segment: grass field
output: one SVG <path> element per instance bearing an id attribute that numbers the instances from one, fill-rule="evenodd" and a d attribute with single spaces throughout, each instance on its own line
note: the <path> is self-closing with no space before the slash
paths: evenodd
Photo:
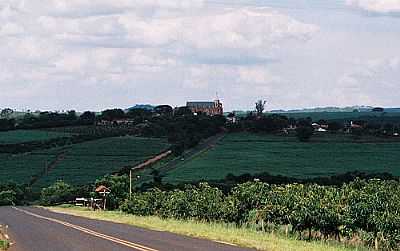
<path id="1" fill-rule="evenodd" d="M 143 217 L 130 215 L 115 211 L 92 211 L 84 208 L 72 207 L 52 207 L 50 210 L 57 212 L 94 219 L 132 225 L 148 229 L 159 231 L 166 231 L 197 238 L 209 239 L 215 241 L 228 243 L 244 247 L 254 248 L 258 250 L 273 251 L 318 251 L 323 250 L 327 251 L 368 250 L 367 248 L 359 247 L 347 247 L 338 243 L 332 243 L 317 241 L 306 242 L 284 237 L 277 234 L 261 233 L 249 228 L 239 228 L 232 224 L 212 223 L 204 223 L 192 221 L 182 221 L 170 219 L 162 219 L 152 216 Z"/>
<path id="2" fill-rule="evenodd" d="M 284 136 L 262 135 L 245 133 L 227 134 L 227 135 L 216 147 L 200 155 L 195 159 L 182 163 L 175 169 L 166 174 L 165 181 L 174 183 L 204 179 L 209 180 L 223 179 L 229 173 L 236 175 L 247 173 L 255 174 L 265 172 L 275 175 L 281 175 L 299 178 L 326 176 L 344 173 L 350 171 L 379 172 L 387 172 L 400 176 L 400 141 L 388 142 L 372 137 L 362 138 L 356 141 L 349 135 L 332 135 L 328 134 L 315 136 L 310 143 L 302 143 L 292 136 Z"/>
<path id="3" fill-rule="evenodd" d="M 381 119 L 386 117 L 391 118 L 396 117 L 400 118 L 400 113 L 396 112 L 388 112 L 384 114 L 375 112 L 293 112 L 291 113 L 279 113 L 281 114 L 290 117 L 298 119 L 299 118 L 305 118 L 310 117 L 314 120 L 312 121 L 317 121 L 321 119 L 328 120 L 340 120 L 355 119 L 369 117 L 376 117 Z"/>
<path id="4" fill-rule="evenodd" d="M 62 137 L 67 137 L 71 134 L 57 132 L 53 132 L 36 130 L 16 130 L 12 131 L 0 132 L 0 144 L 14 144 L 35 141 L 41 141 Z"/>
<path id="5" fill-rule="evenodd" d="M 154 156 L 169 147 L 165 139 L 156 139 L 125 136 L 125 137 L 108 138 L 67 146 L 67 147 L 36 151 L 31 153 L 13 155 L 11 154 L 0 154 L 0 182 L 4 182 L 12 180 L 19 183 L 28 183 L 33 175 L 43 172 L 46 166 L 51 165 L 58 156 L 60 159 L 45 176 L 41 177 L 33 187 L 38 188 L 47 186 L 58 180 L 63 180 L 72 184 L 84 184 L 90 182 L 106 174 L 118 171 L 127 165 L 132 165 Z"/>

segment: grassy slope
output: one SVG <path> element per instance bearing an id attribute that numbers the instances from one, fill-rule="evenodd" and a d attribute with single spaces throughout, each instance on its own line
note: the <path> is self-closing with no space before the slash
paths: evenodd
<path id="1" fill-rule="evenodd" d="M 238 228 L 231 225 L 212 223 L 214 224 L 189 221 L 181 221 L 169 219 L 165 220 L 157 217 L 143 217 L 135 216 L 113 211 L 109 212 L 91 211 L 84 208 L 79 208 L 73 207 L 69 208 L 61 207 L 53 207 L 49 209 L 56 212 L 65 213 L 95 219 L 127 224 L 154 230 L 171 232 L 188 236 L 201 238 L 230 243 L 245 247 L 256 248 L 257 250 L 280 251 L 321 251 L 319 250 L 330 251 L 360 250 L 362 249 L 351 248 L 338 245 L 320 242 L 312 242 L 300 241 L 271 234 L 257 232 L 250 229 Z"/>
<path id="2" fill-rule="evenodd" d="M 228 135 L 213 149 L 192 160 L 179 165 L 177 169 L 170 171 L 164 181 L 179 182 L 204 179 L 212 180 L 224 178 L 227 174 L 232 173 L 236 175 L 247 173 L 255 174 L 265 172 L 275 175 L 283 175 L 301 178 L 306 177 L 327 176 L 356 170 L 368 172 L 390 172 L 396 175 L 400 175 L 400 155 L 397 154 L 400 149 L 400 142 L 378 142 L 378 138 L 365 138 L 355 143 L 351 136 L 335 135 L 315 136 L 312 143 L 301 143 L 294 137 L 277 136 L 242 133 Z"/>
<path id="3" fill-rule="evenodd" d="M 41 178 L 35 186 L 35 188 L 45 187 L 59 179 L 62 179 L 73 184 L 83 184 L 88 182 L 92 182 L 103 175 L 117 171 L 128 165 L 133 165 L 146 159 L 150 158 L 169 147 L 165 139 L 154 139 L 135 137 L 117 137 L 97 140 L 69 146 L 61 148 L 56 148 L 36 151 L 32 153 L 20 154 L 15 155 L 9 154 L 0 154 L 0 182 L 3 182 L 12 180 L 21 183 L 29 182 L 30 178 L 44 170 L 45 166 L 53 161 L 59 153 L 65 151 L 65 158 L 56 165 L 45 177 Z"/>
<path id="4" fill-rule="evenodd" d="M 66 133 L 54 132 L 35 130 L 14 130 L 16 131 L 12 131 L 0 132 L 0 144 L 14 144 L 27 142 L 34 141 L 40 141 L 52 139 L 54 138 L 65 137 L 69 136 L 70 135 Z"/>
<path id="5" fill-rule="evenodd" d="M 44 170 L 45 166 L 56 158 L 56 154 L 45 151 L 36 151 L 31 153 L 12 155 L 14 154 L 0 154 L 0 182 L 14 181 L 20 183 L 27 183 L 30 181 L 31 177 L 39 173 Z"/>
<path id="6" fill-rule="evenodd" d="M 59 179 L 61 179 L 72 184 L 84 184 L 92 181 L 109 173 L 118 171 L 128 165 L 133 165 L 152 157 L 169 147 L 165 140 L 161 139 L 144 138 L 127 136 L 125 137 L 107 138 L 75 145 L 68 148 L 65 154 L 65 159 L 60 162 L 47 176 L 39 180 L 37 186 L 43 187 L 48 185 Z"/>

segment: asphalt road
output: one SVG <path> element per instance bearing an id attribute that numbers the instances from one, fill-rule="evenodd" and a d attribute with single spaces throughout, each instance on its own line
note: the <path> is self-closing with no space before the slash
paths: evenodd
<path id="1" fill-rule="evenodd" d="M 123 251 L 131 250 L 148 251 L 185 251 L 189 250 L 200 251 L 210 250 L 214 251 L 247 251 L 251 250 L 225 244 L 199 239 L 182 236 L 166 232 L 148 230 L 127 225 L 89 219 L 68 215 L 51 212 L 45 209 L 29 207 L 0 207 L 0 224 L 5 224 L 9 226 L 9 235 L 14 243 L 9 251 Z"/>

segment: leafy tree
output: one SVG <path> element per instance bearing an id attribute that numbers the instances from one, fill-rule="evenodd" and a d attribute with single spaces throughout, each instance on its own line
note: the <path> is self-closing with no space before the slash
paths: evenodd
<path id="1" fill-rule="evenodd" d="M 154 108 L 154 111 L 159 114 L 165 116 L 169 116 L 173 114 L 173 108 L 171 106 L 167 105 L 159 105 Z"/>
<path id="2" fill-rule="evenodd" d="M 298 139 L 302 142 L 308 142 L 311 138 L 314 133 L 314 131 L 313 127 L 309 126 L 300 126 L 296 128 L 296 135 Z"/>
<path id="3" fill-rule="evenodd" d="M 16 123 L 14 119 L 0 119 L 0 131 L 6 131 L 15 129 L 15 123 Z"/>
<path id="4" fill-rule="evenodd" d="M 131 118 L 136 118 L 143 119 L 152 115 L 152 112 L 150 110 L 142 108 L 131 108 L 133 109 L 129 109 L 128 113 L 127 111 L 127 116 Z"/>
<path id="5" fill-rule="evenodd" d="M 129 177 L 126 175 L 109 175 L 95 181 L 97 182 L 95 183 L 96 187 L 103 185 L 110 189 L 111 191 L 109 195 L 107 197 L 107 207 L 110 209 L 114 209 L 121 205 L 122 203 L 127 197 L 129 193 Z"/>
<path id="6" fill-rule="evenodd" d="M 75 110 L 71 110 L 67 112 L 67 119 L 72 120 L 77 120 L 78 117 Z"/>
<path id="7" fill-rule="evenodd" d="M 121 109 L 110 109 L 102 111 L 101 118 L 105 120 L 112 121 L 118 119 L 120 119 L 125 118 L 125 114 L 123 110 Z"/>
<path id="8" fill-rule="evenodd" d="M 266 101 L 260 100 L 259 100 L 255 103 L 256 107 L 256 111 L 258 116 L 261 116 L 262 115 L 265 108 Z"/>
<path id="9" fill-rule="evenodd" d="M 188 116 L 193 115 L 193 113 L 190 108 L 189 108 L 185 106 L 183 107 L 181 107 L 175 108 L 174 113 L 175 116 L 186 116 L 184 115 Z"/>
<path id="10" fill-rule="evenodd" d="M 41 190 L 41 195 L 40 200 L 42 205 L 46 205 L 47 206 L 52 205 L 69 202 L 70 201 L 74 199 L 74 189 L 68 184 L 62 181 L 57 181 L 52 185 L 48 187 Z"/>
<path id="11" fill-rule="evenodd" d="M 162 185 L 162 181 L 163 177 L 160 172 L 159 170 L 155 169 L 153 169 L 150 173 L 151 176 L 153 176 L 153 181 L 156 187 L 160 186 Z"/>
<path id="12" fill-rule="evenodd" d="M 14 113 L 14 111 L 13 110 L 9 108 L 4 108 L 6 109 L 2 109 L 0 113 L 0 117 L 4 118 L 9 119 L 10 115 Z"/>
<path id="13" fill-rule="evenodd" d="M 79 118 L 83 123 L 88 124 L 93 124 L 95 122 L 96 118 L 96 114 L 93 112 L 89 111 L 85 111 L 85 112 L 81 114 Z"/>
<path id="14" fill-rule="evenodd" d="M 343 128 L 343 127 L 339 122 L 331 121 L 333 122 L 328 122 L 328 130 L 334 132 L 336 132 Z"/>
<path id="15" fill-rule="evenodd" d="M 7 191 L 0 191 L 0 206 L 4 206 L 15 205 L 17 200 L 16 196 L 17 196 L 15 191 L 9 190 L 5 190 Z"/>

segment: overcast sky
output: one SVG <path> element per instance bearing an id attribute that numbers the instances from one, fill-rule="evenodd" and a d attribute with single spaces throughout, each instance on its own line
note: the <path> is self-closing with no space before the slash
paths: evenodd
<path id="1" fill-rule="evenodd" d="M 227 110 L 252 108 L 255 100 L 262 98 L 268 100 L 268 109 L 359 105 L 400 106 L 400 0 L 178 0 L 0 0 L 0 107 L 10 107 L 16 109 L 55 109 L 97 110 L 116 107 L 126 108 L 137 103 L 184 105 L 187 100 L 213 100 L 217 93 Z"/>

